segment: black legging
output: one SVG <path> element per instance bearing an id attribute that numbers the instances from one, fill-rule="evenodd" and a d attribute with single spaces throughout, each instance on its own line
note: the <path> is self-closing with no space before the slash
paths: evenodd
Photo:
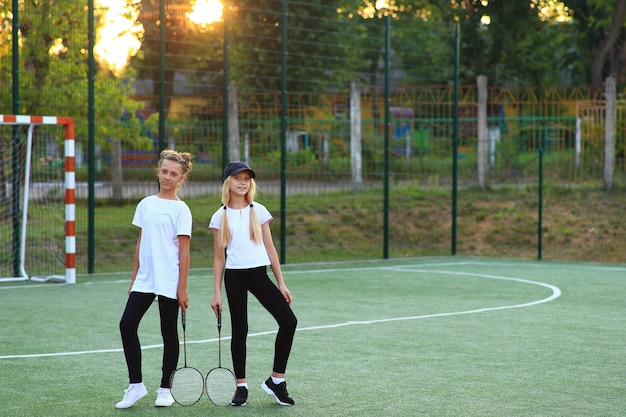
<path id="1" fill-rule="evenodd" d="M 130 383 L 137 383 L 142 382 L 142 371 L 141 367 L 142 359 L 140 342 L 138 336 L 138 327 L 141 320 L 155 299 L 155 294 L 131 292 L 119 325 L 125 357 L 128 369 Z M 179 305 L 177 300 L 159 296 L 158 298 L 161 332 L 164 345 L 162 369 L 161 387 L 165 388 L 169 387 L 169 380 L 171 375 L 176 369 L 179 357 L 178 316 Z"/>
<path id="2" fill-rule="evenodd" d="M 279 373 L 285 373 L 288 360 L 290 353 L 297 324 L 297 320 L 292 310 L 276 286 L 268 277 L 266 267 L 247 269 L 226 269 L 224 279 L 231 318 L 232 329 L 231 350 L 235 375 L 238 380 L 246 377 L 246 341 L 248 330 L 247 299 L 248 290 L 258 299 L 261 304 L 275 319 L 279 326 L 278 332 L 275 341 L 273 371 Z"/>

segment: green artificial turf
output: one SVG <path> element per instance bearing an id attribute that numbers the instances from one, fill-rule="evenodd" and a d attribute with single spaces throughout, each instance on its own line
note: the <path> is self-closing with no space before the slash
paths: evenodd
<path id="1" fill-rule="evenodd" d="M 206 397 L 194 406 L 162 409 L 153 406 L 160 377 L 161 343 L 156 305 L 149 310 L 141 325 L 144 380 L 150 394 L 128 410 L 116 410 L 113 405 L 120 400 L 127 385 L 127 374 L 117 325 L 127 298 L 128 276 L 115 274 L 81 277 L 75 285 L 20 283 L 0 283 L 0 380 L 1 416 L 347 416 L 623 416 L 626 409 L 626 381 L 624 374 L 626 327 L 626 265 L 444 257 L 377 262 L 294 265 L 283 267 L 286 280 L 295 300 L 292 306 L 300 322 L 287 372 L 288 389 L 297 405 L 281 408 L 259 386 L 270 374 L 276 325 L 271 317 L 251 297 L 248 366 L 249 400 L 245 407 L 216 408 Z M 193 269 L 189 283 L 190 299 L 187 330 L 188 363 L 206 373 L 217 364 L 217 329 L 209 305 L 212 295 L 211 271 Z M 222 363 L 230 368 L 229 348 L 230 323 L 228 314 L 224 315 Z"/>

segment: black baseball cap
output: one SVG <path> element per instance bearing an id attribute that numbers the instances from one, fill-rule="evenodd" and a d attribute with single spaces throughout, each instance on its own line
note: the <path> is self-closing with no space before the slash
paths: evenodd
<path id="1" fill-rule="evenodd" d="M 223 175 L 222 181 L 223 181 L 230 176 L 234 176 L 243 171 L 249 171 L 251 178 L 256 178 L 256 174 L 245 162 L 241 161 L 235 161 L 228 164 L 224 170 Z"/>

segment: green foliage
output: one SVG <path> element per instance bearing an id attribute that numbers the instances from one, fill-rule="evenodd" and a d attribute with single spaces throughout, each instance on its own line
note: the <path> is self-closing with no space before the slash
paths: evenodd
<path id="1" fill-rule="evenodd" d="M 509 2 L 484 2 L 472 1 L 472 8 L 455 8 L 454 13 L 461 23 L 461 71 L 462 83 L 475 83 L 475 77 L 479 75 L 487 75 L 490 85 L 516 86 L 521 85 L 548 86 L 570 81 L 571 69 L 562 63 L 569 52 L 571 42 L 567 24 L 555 24 L 540 20 L 536 8 L 529 7 L 529 3 L 517 1 Z M 488 25 L 481 23 L 481 19 L 486 16 L 491 19 Z"/>
<path id="2" fill-rule="evenodd" d="M 361 41 L 351 22 L 343 19 L 337 12 L 337 8 L 321 0 L 315 0 L 306 2 L 288 2 L 287 34 L 289 52 L 286 63 L 290 68 L 287 83 L 287 91 L 323 91 L 330 87 L 341 86 L 355 76 L 354 58 L 359 54 L 360 49 L 352 47 Z M 227 16 L 229 22 L 231 53 L 231 63 L 230 72 L 232 77 L 242 89 L 273 90 L 281 90 L 280 74 L 282 45 L 283 15 L 281 3 L 270 0 L 255 1 L 240 1 L 232 14 Z"/>
<path id="3" fill-rule="evenodd" d="M 20 114 L 65 116 L 75 118 L 75 134 L 77 139 L 86 139 L 88 132 L 88 88 L 87 42 L 86 37 L 76 35 L 87 33 L 86 9 L 84 2 L 68 1 L 61 4 L 50 2 L 23 2 L 20 12 L 19 89 Z M 101 146 L 106 148 L 108 139 L 136 140 L 141 141 L 141 128 L 134 116 L 121 123 L 121 119 L 126 114 L 134 115 L 141 106 L 140 102 L 131 99 L 135 93 L 133 84 L 135 79 L 133 70 L 128 70 L 122 79 L 114 77 L 104 69 L 99 69 L 95 82 L 95 97 L 96 139 Z M 9 30 L 0 32 L 0 76 L 6 86 L 11 75 L 12 55 Z M 1 88 L 0 93 L 0 113 L 12 113 L 13 92 L 11 88 Z M 9 28 L 11 2 L 4 2 L 0 5 L 1 27 Z"/>
<path id="4" fill-rule="evenodd" d="M 287 167 L 291 173 L 292 172 L 301 170 L 304 171 L 308 170 L 318 164 L 317 157 L 313 151 L 309 148 L 306 149 L 301 149 L 288 155 L 287 160 Z M 281 162 L 281 155 L 280 151 L 273 151 L 267 154 L 268 161 L 271 165 L 280 166 Z"/>
<path id="5" fill-rule="evenodd" d="M 392 65 L 395 68 L 400 68 L 406 72 L 406 78 L 402 83 L 408 85 L 444 85 L 454 78 L 454 26 L 441 25 L 431 21 L 427 22 L 407 16 L 403 16 L 392 22 L 392 42 L 391 46 L 395 60 Z"/>

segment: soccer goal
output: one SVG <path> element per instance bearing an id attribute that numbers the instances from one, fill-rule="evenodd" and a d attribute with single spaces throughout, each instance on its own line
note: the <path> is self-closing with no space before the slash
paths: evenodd
<path id="1" fill-rule="evenodd" d="M 2 259 L 0 266 L 0 282 L 32 280 L 37 281 L 59 280 L 74 284 L 76 279 L 75 260 L 76 245 L 75 234 L 75 158 L 74 119 L 65 117 L 18 115 L 0 115 L 0 138 L 2 149 L 0 161 L 0 255 Z"/>

